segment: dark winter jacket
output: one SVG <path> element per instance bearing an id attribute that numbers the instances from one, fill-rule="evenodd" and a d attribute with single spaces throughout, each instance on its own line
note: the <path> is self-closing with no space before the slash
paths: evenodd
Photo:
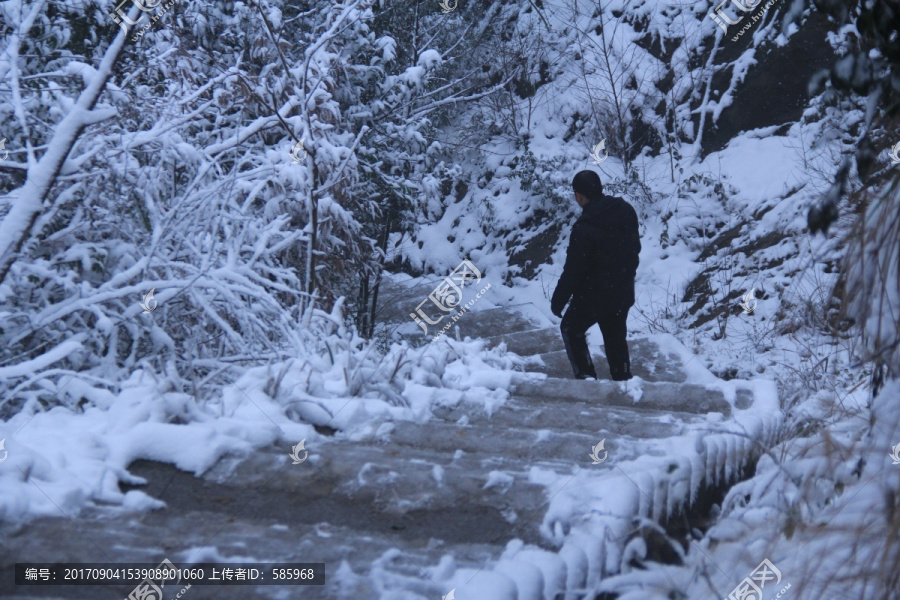
<path id="1" fill-rule="evenodd" d="M 623 307 L 630 307 L 635 303 L 634 280 L 639 261 L 640 243 L 637 215 L 633 207 L 621 198 L 603 195 L 600 199 L 590 200 L 583 208 L 582 214 L 573 226 L 563 272 L 551 300 L 551 309 L 554 314 L 560 314 L 570 298 L 574 301 L 587 300 L 603 311 Z"/>

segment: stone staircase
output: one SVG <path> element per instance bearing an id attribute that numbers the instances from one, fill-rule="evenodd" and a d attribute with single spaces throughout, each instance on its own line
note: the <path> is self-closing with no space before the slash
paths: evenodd
<path id="1" fill-rule="evenodd" d="M 135 514 L 97 506 L 74 518 L 42 518 L 16 530 L 0 531 L 0 598 L 122 600 L 131 588 L 92 586 L 46 588 L 10 586 L 14 562 L 154 562 L 162 555 L 177 563 L 232 560 L 326 563 L 326 586 L 192 587 L 183 598 L 272 598 L 375 599 L 382 596 L 439 600 L 453 589 L 456 600 L 574 600 L 588 597 L 606 575 L 617 572 L 624 548 L 640 533 L 634 518 L 664 522 L 690 508 L 705 491 L 734 479 L 774 437 L 770 427 L 746 435 L 712 434 L 700 440 L 696 458 L 669 457 L 673 443 L 754 406 L 752 386 L 738 388 L 732 399 L 713 387 L 689 383 L 678 354 L 664 352 L 650 340 L 630 340 L 634 374 L 641 379 L 622 383 L 573 381 L 556 326 L 532 304 L 467 312 L 450 336 L 480 338 L 528 358 L 514 378 L 509 400 L 492 411 L 476 401 L 436 407 L 426 423 L 387 420 L 367 436 L 350 440 L 338 434 L 322 447 L 312 448 L 305 464 L 292 466 L 284 448 L 273 447 L 246 457 L 224 459 L 201 478 L 164 464 L 141 460 L 129 470 L 150 482 L 139 489 L 167 504 L 164 510 Z M 602 515 L 603 502 L 572 519 L 551 514 L 557 494 L 587 490 L 596 485 L 635 498 L 634 510 Z M 407 315 L 433 285 L 408 288 L 386 286 L 381 316 L 396 323 L 399 334 L 414 342 L 421 333 Z M 589 453 L 601 439 L 610 459 L 593 465 Z M 609 376 L 603 354 L 594 357 L 600 378 Z"/>

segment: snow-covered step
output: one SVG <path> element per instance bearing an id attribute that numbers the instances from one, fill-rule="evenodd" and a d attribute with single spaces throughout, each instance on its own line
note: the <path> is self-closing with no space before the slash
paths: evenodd
<path id="1" fill-rule="evenodd" d="M 512 393 L 518 396 L 529 396 L 550 397 L 565 401 L 591 402 L 602 405 L 625 407 L 640 410 L 666 411 L 670 410 L 701 414 L 718 411 L 727 417 L 731 415 L 731 407 L 720 391 L 695 384 L 663 382 L 639 382 L 634 379 L 626 382 L 598 381 L 587 381 L 568 379 L 547 378 L 542 381 L 525 381 L 521 383 L 513 384 Z"/>
<path id="2" fill-rule="evenodd" d="M 569 361 L 565 349 L 541 353 L 531 359 L 533 361 L 526 365 L 525 369 L 530 372 L 541 373 L 551 377 L 564 379 L 569 378 L 573 378 L 573 370 Z M 610 379 L 609 370 L 606 362 L 606 358 L 603 354 L 592 353 L 592 360 L 594 364 L 599 378 L 604 379 Z"/>
<path id="3" fill-rule="evenodd" d="M 466 520 L 471 525 L 497 531 L 509 517 L 503 510 L 513 510 L 534 520 L 531 538 L 537 540 L 536 524 L 547 499 L 544 486 L 529 483 L 520 475 L 512 487 L 511 478 L 491 474 L 501 466 L 465 455 L 461 456 L 390 444 L 378 448 L 358 443 L 348 447 L 336 442 L 323 446 L 305 462 L 297 465 L 280 461 L 281 452 L 274 448 L 227 468 L 223 465 L 199 479 L 168 466 L 150 462 L 136 465 L 133 471 L 151 482 L 140 489 L 166 502 L 169 518 L 192 511 L 232 515 L 239 520 L 251 522 L 279 522 L 310 525 L 322 522 L 341 527 L 374 533 L 398 528 L 401 522 L 423 522 L 418 530 L 404 531 L 404 539 L 426 540 L 435 538 L 450 542 L 466 542 L 465 534 L 454 525 Z M 476 543 L 494 543 L 493 535 L 485 537 L 477 535 L 469 541 Z M 189 482 L 194 489 L 185 490 Z"/>
<path id="4" fill-rule="evenodd" d="M 628 339 L 629 354 L 631 362 L 632 374 L 647 381 L 666 381 L 681 383 L 687 381 L 687 376 L 684 370 L 685 365 L 677 354 L 663 350 L 655 341 L 645 338 Z M 605 351 L 605 346 L 601 345 L 601 352 L 604 357 L 599 363 L 595 362 L 599 376 L 603 378 L 609 374 Z M 601 369 L 606 374 L 601 376 Z"/>
<path id="5" fill-rule="evenodd" d="M 540 330 L 554 327 L 552 323 L 532 302 L 515 305 L 478 310 L 474 308 L 462 314 L 445 334 L 451 338 L 456 338 L 458 333 L 459 339 L 470 338 L 487 338 L 499 332 L 506 334 L 514 334 L 518 332 Z M 458 314 L 455 310 L 433 325 L 429 324 L 427 333 L 423 331 L 410 316 L 431 291 L 427 291 L 421 298 L 408 300 L 406 304 L 396 307 L 396 331 L 400 338 L 408 340 L 413 344 L 427 342 Z M 440 312 L 433 308 L 428 311 L 435 321 Z"/>
<path id="6" fill-rule="evenodd" d="M 480 337 L 488 338 L 501 331 L 507 334 L 518 332 L 552 328 L 553 324 L 543 311 L 532 303 L 524 303 L 520 304 L 483 310 L 474 310 L 463 315 L 456 323 L 459 327 L 461 339 L 468 336 L 474 339 Z"/>
<path id="7" fill-rule="evenodd" d="M 482 404 L 461 404 L 451 407 L 438 407 L 432 410 L 436 419 L 452 423 L 464 422 L 470 425 L 485 424 L 496 429 L 511 427 L 525 427 L 531 430 L 556 429 L 585 433 L 607 433 L 623 436 L 645 438 L 658 438 L 680 435 L 687 425 L 707 422 L 706 417 L 699 414 L 674 411 L 658 412 L 641 411 L 640 418 L 636 418 L 635 409 L 602 405 L 592 402 L 560 401 L 555 399 L 532 396 L 511 398 L 501 406 L 488 413 Z"/>
<path id="8" fill-rule="evenodd" d="M 564 351 L 564 346 L 559 329 L 555 327 L 536 329 L 507 333 L 499 333 L 486 338 L 489 346 L 496 346 L 505 342 L 508 351 L 524 356 L 528 356 L 557 351 Z"/>
<path id="9" fill-rule="evenodd" d="M 227 587 L 192 586 L 184 597 L 206 600 L 233 598 L 259 600 L 293 598 L 331 600 L 350 597 L 337 592 L 344 585 L 353 584 L 366 599 L 379 597 L 368 578 L 350 581 L 342 573 L 342 562 L 358 573 L 368 573 L 379 560 L 389 576 L 422 577 L 422 568 L 435 564 L 447 553 L 452 553 L 459 567 L 476 569 L 501 552 L 515 526 L 497 510 L 483 510 L 477 515 L 453 513 L 386 515 L 348 527 L 325 521 L 311 523 L 295 518 L 268 520 L 247 519 L 246 515 L 207 510 L 161 511 L 140 515 L 105 508 L 87 510 L 76 520 L 43 517 L 32 522 L 24 532 L 5 536 L 0 551 L 0 581 L 12 581 L 14 562 L 158 562 L 163 555 L 182 568 L 190 562 L 215 562 L 242 557 L 249 561 L 292 562 L 324 562 L 326 586 L 253 586 Z M 58 588 L 8 588 L 0 586 L 0 598 L 52 599 L 119 600 L 128 596 L 134 586 L 69 586 Z M 422 591 L 429 597 L 440 598 L 438 587 L 423 578 Z M 283 498 L 297 516 L 303 515 L 303 503 Z"/>
<path id="10" fill-rule="evenodd" d="M 505 342 L 508 351 L 524 356 L 539 355 L 543 365 L 535 361 L 526 368 L 530 371 L 539 372 L 555 377 L 572 378 L 572 372 L 558 326 L 546 328 L 497 334 L 487 338 L 488 346 L 495 346 Z M 645 338 L 628 339 L 628 344 L 632 370 L 632 374 L 648 381 L 669 381 L 679 383 L 687 380 L 683 362 L 677 354 L 663 351 L 655 341 Z M 600 379 L 611 379 L 605 352 L 605 346 L 601 345 L 598 352 L 592 346 L 592 359 Z"/>
<path id="11" fill-rule="evenodd" d="M 312 518 L 321 507 L 320 502 L 372 504 L 376 500 L 380 510 L 399 512 L 424 505 L 430 509 L 459 507 L 463 510 L 497 506 L 496 491 L 484 491 L 492 471 L 525 471 L 533 462 L 494 453 L 479 453 L 477 448 L 460 448 L 467 445 L 427 444 L 428 438 L 437 433 L 446 434 L 440 424 L 425 429 L 413 423 L 402 423 L 385 443 L 355 442 L 351 444 L 338 440 L 317 446 L 309 445 L 310 457 L 305 463 L 293 465 L 282 449 L 269 449 L 242 460 L 232 459 L 223 461 L 203 478 L 218 486 L 248 488 L 273 496 L 289 496 L 308 505 Z M 536 510 L 545 502 L 544 487 L 527 483 L 520 475 L 514 504 L 518 510 Z M 551 454 L 542 464 L 547 468 L 567 469 L 571 461 L 554 466 Z"/>
<path id="12" fill-rule="evenodd" d="M 426 444 L 431 448 L 452 455 L 456 450 L 488 456 L 506 457 L 504 462 L 511 465 L 517 464 L 522 469 L 537 461 L 561 461 L 565 463 L 579 463 L 584 461 L 592 446 L 599 441 L 598 434 L 515 427 L 494 427 L 489 424 L 464 427 L 448 423 L 430 422 L 425 424 L 397 423 L 391 434 L 392 443 L 411 446 Z"/>
<path id="13" fill-rule="evenodd" d="M 379 288 L 378 303 L 376 310 L 376 323 L 396 323 L 410 321 L 409 313 L 415 312 L 416 306 L 431 294 L 439 281 L 429 282 L 422 282 L 418 280 L 413 280 L 402 282 L 395 282 L 391 277 L 386 277 L 381 283 Z"/>
<path id="14" fill-rule="evenodd" d="M 674 355 L 664 358 L 661 354 L 654 352 L 655 345 L 647 339 L 628 340 L 632 374 L 648 382 L 667 381 L 679 383 L 686 381 L 687 377 L 683 370 L 680 360 Z M 526 367 L 528 371 L 546 374 L 551 377 L 562 378 L 572 378 L 573 374 L 572 369 L 565 351 L 558 351 L 542 353 L 538 355 L 544 364 L 533 364 Z M 603 352 L 605 348 L 601 346 L 601 352 L 591 355 L 599 379 L 611 379 L 610 373 L 606 356 Z"/>

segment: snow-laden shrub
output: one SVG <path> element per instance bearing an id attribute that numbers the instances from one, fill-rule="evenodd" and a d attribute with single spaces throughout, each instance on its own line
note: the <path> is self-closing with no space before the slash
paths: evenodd
<path id="1" fill-rule="evenodd" d="M 223 70 L 210 67 L 202 52 L 168 53 L 170 60 L 148 60 L 147 54 L 163 53 L 179 43 L 174 34 L 185 22 L 148 32 L 136 45 L 127 45 L 122 31 L 108 44 L 94 40 L 92 50 L 102 57 L 99 69 L 44 48 L 40 38 L 7 31 L 6 41 L 30 59 L 5 65 L 4 79 L 29 100 L 11 102 L 23 133 L 13 136 L 24 180 L 5 179 L 6 196 L 0 202 L 0 303 L 3 319 L 0 335 L 0 391 L 5 415 L 29 403 L 75 405 L 91 398 L 86 389 L 110 389 L 139 366 L 163 375 L 174 388 L 202 397 L 238 366 L 295 354 L 301 343 L 301 315 L 318 297 L 333 298 L 334 279 L 320 278 L 314 256 L 334 276 L 343 264 L 372 249 L 340 196 L 354 183 L 353 131 L 333 131 L 342 107 L 320 89 L 338 85 L 328 73 L 340 63 L 339 49 L 364 32 L 365 13 L 358 1 L 320 15 L 334 29 L 318 35 L 311 72 L 318 80 L 296 82 L 290 74 L 260 78 L 251 74 L 277 54 L 271 49 L 259 48 L 250 71 L 238 66 Z M 291 164 L 290 143 L 269 131 L 287 120 L 293 121 L 313 157 L 304 166 Z M 56 86 L 53 94 L 40 94 L 41 79 L 51 67 L 51 82 L 63 77 L 85 82 L 84 89 Z M 68 30 L 67 22 L 34 23 L 23 9 L 14 27 Z M 278 110 L 266 98 L 274 85 L 291 98 Z M 304 101 L 312 102 L 304 120 L 286 110 Z M 233 17 L 214 12 L 209 27 L 226 27 Z M 83 14 L 98 27 L 116 28 L 104 15 Z M 263 40 L 266 22 L 255 18 L 248 21 Z M 116 63 L 124 69 L 121 78 L 113 74 Z M 355 25 L 336 33 L 344 20 Z M 235 41 L 222 38 L 223 49 Z"/>
<path id="2" fill-rule="evenodd" d="M 331 451 L 330 438 L 339 430 L 339 439 L 371 439 L 391 427 L 389 421 L 427 421 L 436 405 L 451 406 L 461 402 L 479 403 L 489 410 L 507 400 L 513 360 L 500 349 L 485 350 L 483 341 L 459 342 L 447 339 L 414 349 L 399 343 L 383 354 L 347 326 L 341 300 L 329 313 L 312 307 L 303 313 L 298 352 L 292 357 L 243 370 L 241 376 L 204 400 L 176 388 L 168 375 L 137 367 L 113 392 L 89 387 L 80 377 L 68 384 L 90 400 L 79 409 L 57 406 L 45 411 L 21 411 L 0 422 L 0 439 L 6 439 L 4 470 L 0 468 L 0 522 L 24 522 L 37 515 L 75 514 L 95 502 L 130 510 L 151 510 L 165 505 L 138 489 L 123 492 L 122 485 L 139 486 L 147 481 L 128 472 L 133 462 L 142 459 L 167 463 L 199 476 L 216 467 L 228 468 L 225 458 L 240 459 L 252 454 L 274 452 L 283 462 L 302 440 L 313 464 Z M 65 439 L 64 451 L 52 441 Z M 51 485 L 53 499 L 43 491 Z"/>
<path id="3" fill-rule="evenodd" d="M 388 51 L 392 21 L 377 18 L 374 1 L 352 0 L 314 5 L 307 11 L 273 0 L 248 5 L 199 0 L 173 10 L 135 39 L 95 6 L 31 4 L 16 0 L 2 6 L 0 119 L 12 124 L 0 174 L 0 418 L 28 404 L 77 406 L 99 390 L 112 391 L 138 367 L 157 373 L 174 388 L 204 399 L 246 366 L 296 357 L 309 342 L 306 319 L 311 306 L 328 308 L 345 295 L 361 315 L 372 315 L 389 235 L 407 228 L 422 178 L 434 165 L 424 160 L 432 149 L 422 132 L 430 131 L 432 103 L 468 90 L 468 83 L 441 80 L 438 91 L 431 89 L 434 73 L 448 73 L 436 48 L 408 57 L 406 41 L 415 27 L 401 33 L 402 50 Z M 458 43 L 454 31 L 439 35 L 441 44 Z M 371 333 L 371 321 L 356 319 L 362 331 Z"/>
<path id="4" fill-rule="evenodd" d="M 538 158 L 529 149 L 513 160 L 515 164 L 510 174 L 519 179 L 521 188 L 531 194 L 536 200 L 537 205 L 548 212 L 551 218 L 564 218 L 569 216 L 573 209 L 571 179 L 567 171 L 568 163 L 565 157 Z"/>

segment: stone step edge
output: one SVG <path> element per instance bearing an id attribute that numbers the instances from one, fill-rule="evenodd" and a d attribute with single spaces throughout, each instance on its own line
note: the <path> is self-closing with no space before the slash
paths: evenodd
<path id="1" fill-rule="evenodd" d="M 515 309 L 526 306 L 533 306 L 534 302 L 522 302 L 520 303 L 494 307 L 472 312 L 469 314 L 483 318 L 489 313 L 516 313 L 521 316 L 524 320 L 528 320 L 528 316 L 524 312 Z M 492 336 L 473 336 L 465 333 L 461 333 L 461 339 L 480 340 L 488 340 L 497 339 L 503 336 L 513 335 L 530 332 L 550 330 L 554 330 L 558 331 L 558 325 L 551 324 L 519 330 L 515 329 Z M 418 339 L 425 340 L 429 338 L 431 334 L 417 332 L 407 334 L 400 334 L 401 339 Z M 389 324 L 400 325 L 410 322 L 414 322 L 410 319 L 398 319 L 400 320 L 386 322 Z M 446 333 L 451 337 L 455 337 L 455 333 L 450 335 L 456 328 L 452 328 Z M 452 317 L 456 312 L 447 315 Z"/>
<path id="2" fill-rule="evenodd" d="M 731 414 L 731 406 L 725 399 L 721 391 L 709 389 L 702 385 L 686 383 L 662 382 L 628 381 L 625 388 L 622 383 L 605 380 L 597 381 L 587 381 L 546 377 L 541 378 L 532 373 L 515 375 L 510 382 L 510 395 L 531 397 L 540 396 L 566 401 L 592 402 L 608 406 L 614 406 L 661 411 L 665 410 L 701 414 L 712 412 L 721 412 L 727 419 Z"/>
<path id="3" fill-rule="evenodd" d="M 501 562 L 522 563 L 533 571 L 536 567 L 545 577 L 544 593 L 551 592 L 555 598 L 590 598 L 602 591 L 600 584 L 604 579 L 621 571 L 616 567 L 609 568 L 609 556 L 611 552 L 621 561 L 626 539 L 625 535 L 609 535 L 615 528 L 614 522 L 624 523 L 624 529 L 631 529 L 635 517 L 650 519 L 659 525 L 693 506 L 696 500 L 696 493 L 701 484 L 715 486 L 724 483 L 733 484 L 740 480 L 741 471 L 772 447 L 782 437 L 784 424 L 781 417 L 769 414 L 768 418 L 779 421 L 780 425 L 768 434 L 762 433 L 754 442 L 745 436 L 732 433 L 722 433 L 701 437 L 703 449 L 699 456 L 704 473 L 713 472 L 709 480 L 692 468 L 683 477 L 667 479 L 665 486 L 656 481 L 650 486 L 654 490 L 652 499 L 647 502 L 641 501 L 638 510 L 632 515 L 610 515 L 606 516 L 605 535 L 595 536 L 591 531 L 574 528 L 552 544 L 561 549 L 552 550 L 531 546 L 526 548 L 527 554 L 516 553 L 508 558 L 493 561 L 489 567 L 482 566 L 478 571 L 463 569 L 467 574 L 477 575 L 481 570 L 510 577 L 509 571 L 499 567 Z M 721 453 L 731 451 L 738 455 L 738 461 L 729 468 Z M 550 582 L 545 578 L 561 564 L 565 575 Z M 434 585 L 442 594 L 449 585 L 454 585 L 455 576 L 450 582 Z M 498 596 L 492 594 L 482 596 L 482 600 L 498 600 Z M 517 589 L 519 578 L 513 577 L 508 580 Z M 679 463 L 693 466 L 693 461 L 686 458 Z M 515 598 L 522 599 L 517 592 Z M 535 561 L 536 554 L 541 560 Z"/>

